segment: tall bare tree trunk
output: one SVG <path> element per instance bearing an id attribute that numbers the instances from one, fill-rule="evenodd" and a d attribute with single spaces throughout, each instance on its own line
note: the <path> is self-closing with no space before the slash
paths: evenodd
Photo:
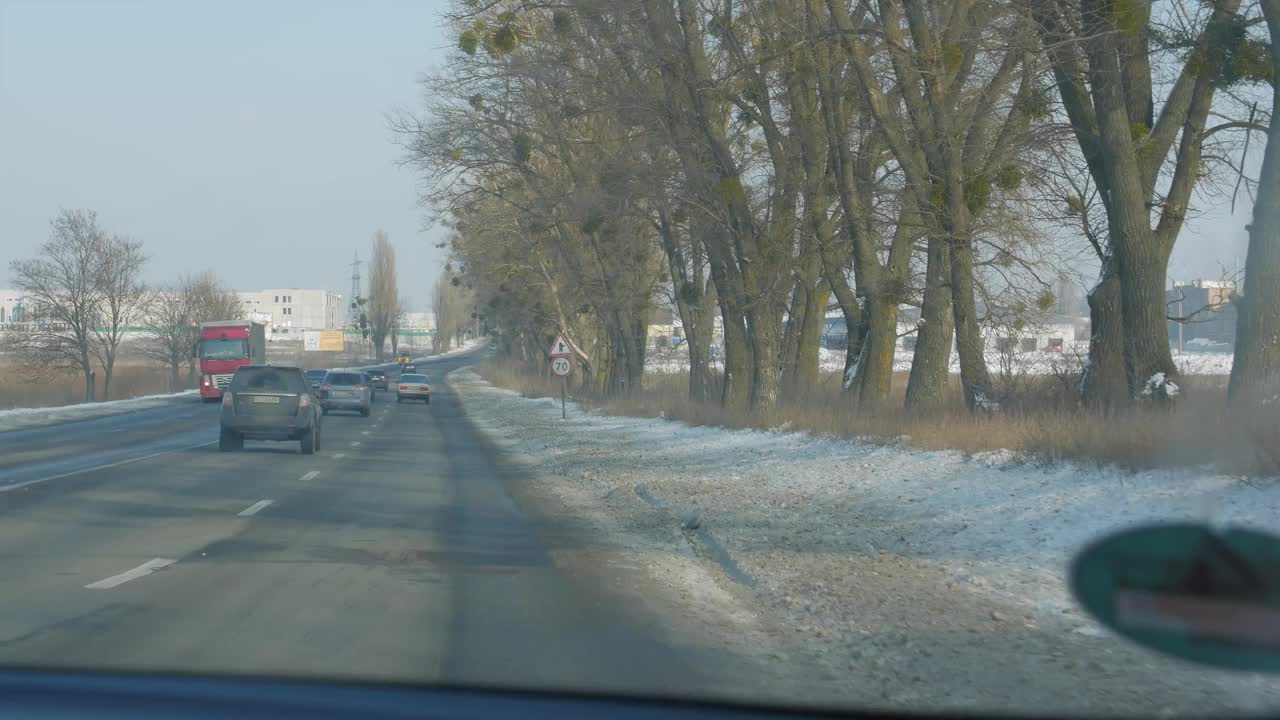
<path id="1" fill-rule="evenodd" d="M 725 408 L 737 411 L 747 411 L 751 405 L 751 384 L 753 361 L 744 320 L 740 314 L 729 312 L 722 311 L 724 345 L 723 349 L 725 369 L 723 383 L 722 404 Z"/>
<path id="2" fill-rule="evenodd" d="M 898 302 L 893 293 L 873 292 L 867 299 L 864 316 L 866 330 L 854 384 L 858 389 L 859 402 L 862 407 L 875 408 L 888 399 L 892 385 L 893 360 L 897 339 Z"/>
<path id="3" fill-rule="evenodd" d="M 700 302 L 690 313 L 696 319 L 692 327 L 686 329 L 685 340 L 690 359 L 689 398 L 697 403 L 709 400 L 711 378 L 709 349 L 714 331 L 714 323 L 717 307 L 715 285 L 706 281 Z"/>
<path id="4" fill-rule="evenodd" d="M 1098 284 L 1089 292 L 1087 299 L 1090 310 L 1090 341 L 1088 361 L 1081 379 L 1081 399 L 1087 405 L 1108 409 L 1126 404 L 1129 394 L 1124 361 L 1124 334 L 1121 303 L 1121 285 L 1115 258 L 1109 255 L 1103 261 L 1102 273 Z"/>
<path id="5" fill-rule="evenodd" d="M 936 407 L 943 402 L 943 392 L 949 373 L 950 356 L 955 335 L 951 302 L 949 246 L 944 238 L 933 236 L 928 240 L 926 278 L 921 311 L 921 323 L 918 329 L 911 370 L 906 391 L 906 407 L 910 410 L 921 410 Z"/>
<path id="6" fill-rule="evenodd" d="M 1238 316 L 1236 345 L 1229 389 L 1229 400 L 1237 407 L 1274 400 L 1280 387 L 1280 139 L 1273 136 L 1280 133 L 1273 125 L 1269 131 L 1254 208 L 1245 272 L 1243 295 L 1236 300 Z M 1260 0 L 1271 38 L 1271 59 L 1275 77 L 1280 77 L 1280 0 Z M 1280 118 L 1280 94 L 1273 92 L 1271 119 Z"/>
<path id="7" fill-rule="evenodd" d="M 809 294 L 809 301 L 799 342 L 796 375 L 797 383 L 802 387 L 815 387 L 818 381 L 820 366 L 820 350 L 822 339 L 825 333 L 825 312 L 830 299 L 831 291 L 829 285 L 824 280 L 819 280 L 818 285 Z"/>

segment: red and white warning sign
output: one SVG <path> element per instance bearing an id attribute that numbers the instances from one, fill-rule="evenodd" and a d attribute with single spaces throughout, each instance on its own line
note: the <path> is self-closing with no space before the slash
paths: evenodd
<path id="1" fill-rule="evenodd" d="M 558 357 L 571 357 L 573 353 L 571 347 L 568 342 L 562 334 L 556 336 L 556 338 L 548 354 L 551 358 Z"/>

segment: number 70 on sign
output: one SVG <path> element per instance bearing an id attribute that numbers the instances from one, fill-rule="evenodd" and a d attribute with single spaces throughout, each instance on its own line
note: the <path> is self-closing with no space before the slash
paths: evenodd
<path id="1" fill-rule="evenodd" d="M 566 357 L 555 357 L 551 359 L 550 367 L 553 373 L 558 376 L 565 377 L 571 373 L 572 365 L 570 358 Z"/>

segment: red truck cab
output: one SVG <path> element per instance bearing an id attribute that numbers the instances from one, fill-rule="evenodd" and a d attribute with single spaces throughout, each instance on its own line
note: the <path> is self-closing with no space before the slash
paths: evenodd
<path id="1" fill-rule="evenodd" d="M 251 364 L 266 364 L 265 323 L 254 321 L 213 321 L 201 324 L 199 337 L 194 349 L 200 368 L 200 393 L 203 400 L 212 401 L 219 399 L 238 367 Z"/>

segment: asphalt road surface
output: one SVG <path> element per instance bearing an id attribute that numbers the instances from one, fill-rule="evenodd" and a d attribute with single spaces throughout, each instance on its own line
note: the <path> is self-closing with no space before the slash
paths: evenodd
<path id="1" fill-rule="evenodd" d="M 467 424 L 443 377 L 469 358 L 447 357 L 423 366 L 437 385 L 432 404 L 396 403 L 392 393 L 379 393 L 371 418 L 338 414 L 326 416 L 320 452 L 301 456 L 296 443 L 248 443 L 241 453 L 216 450 L 218 406 L 199 403 L 0 434 L 0 664 L 366 678 L 417 682 L 704 694 L 744 679 L 736 661 L 695 642 L 661 602 L 636 601 L 646 588 L 637 571 L 609 565 L 607 548 L 568 518 L 552 516 L 520 498 L 521 473 Z M 570 572 L 550 561 L 555 547 L 570 548 L 576 557 L 600 557 L 598 566 Z"/>

